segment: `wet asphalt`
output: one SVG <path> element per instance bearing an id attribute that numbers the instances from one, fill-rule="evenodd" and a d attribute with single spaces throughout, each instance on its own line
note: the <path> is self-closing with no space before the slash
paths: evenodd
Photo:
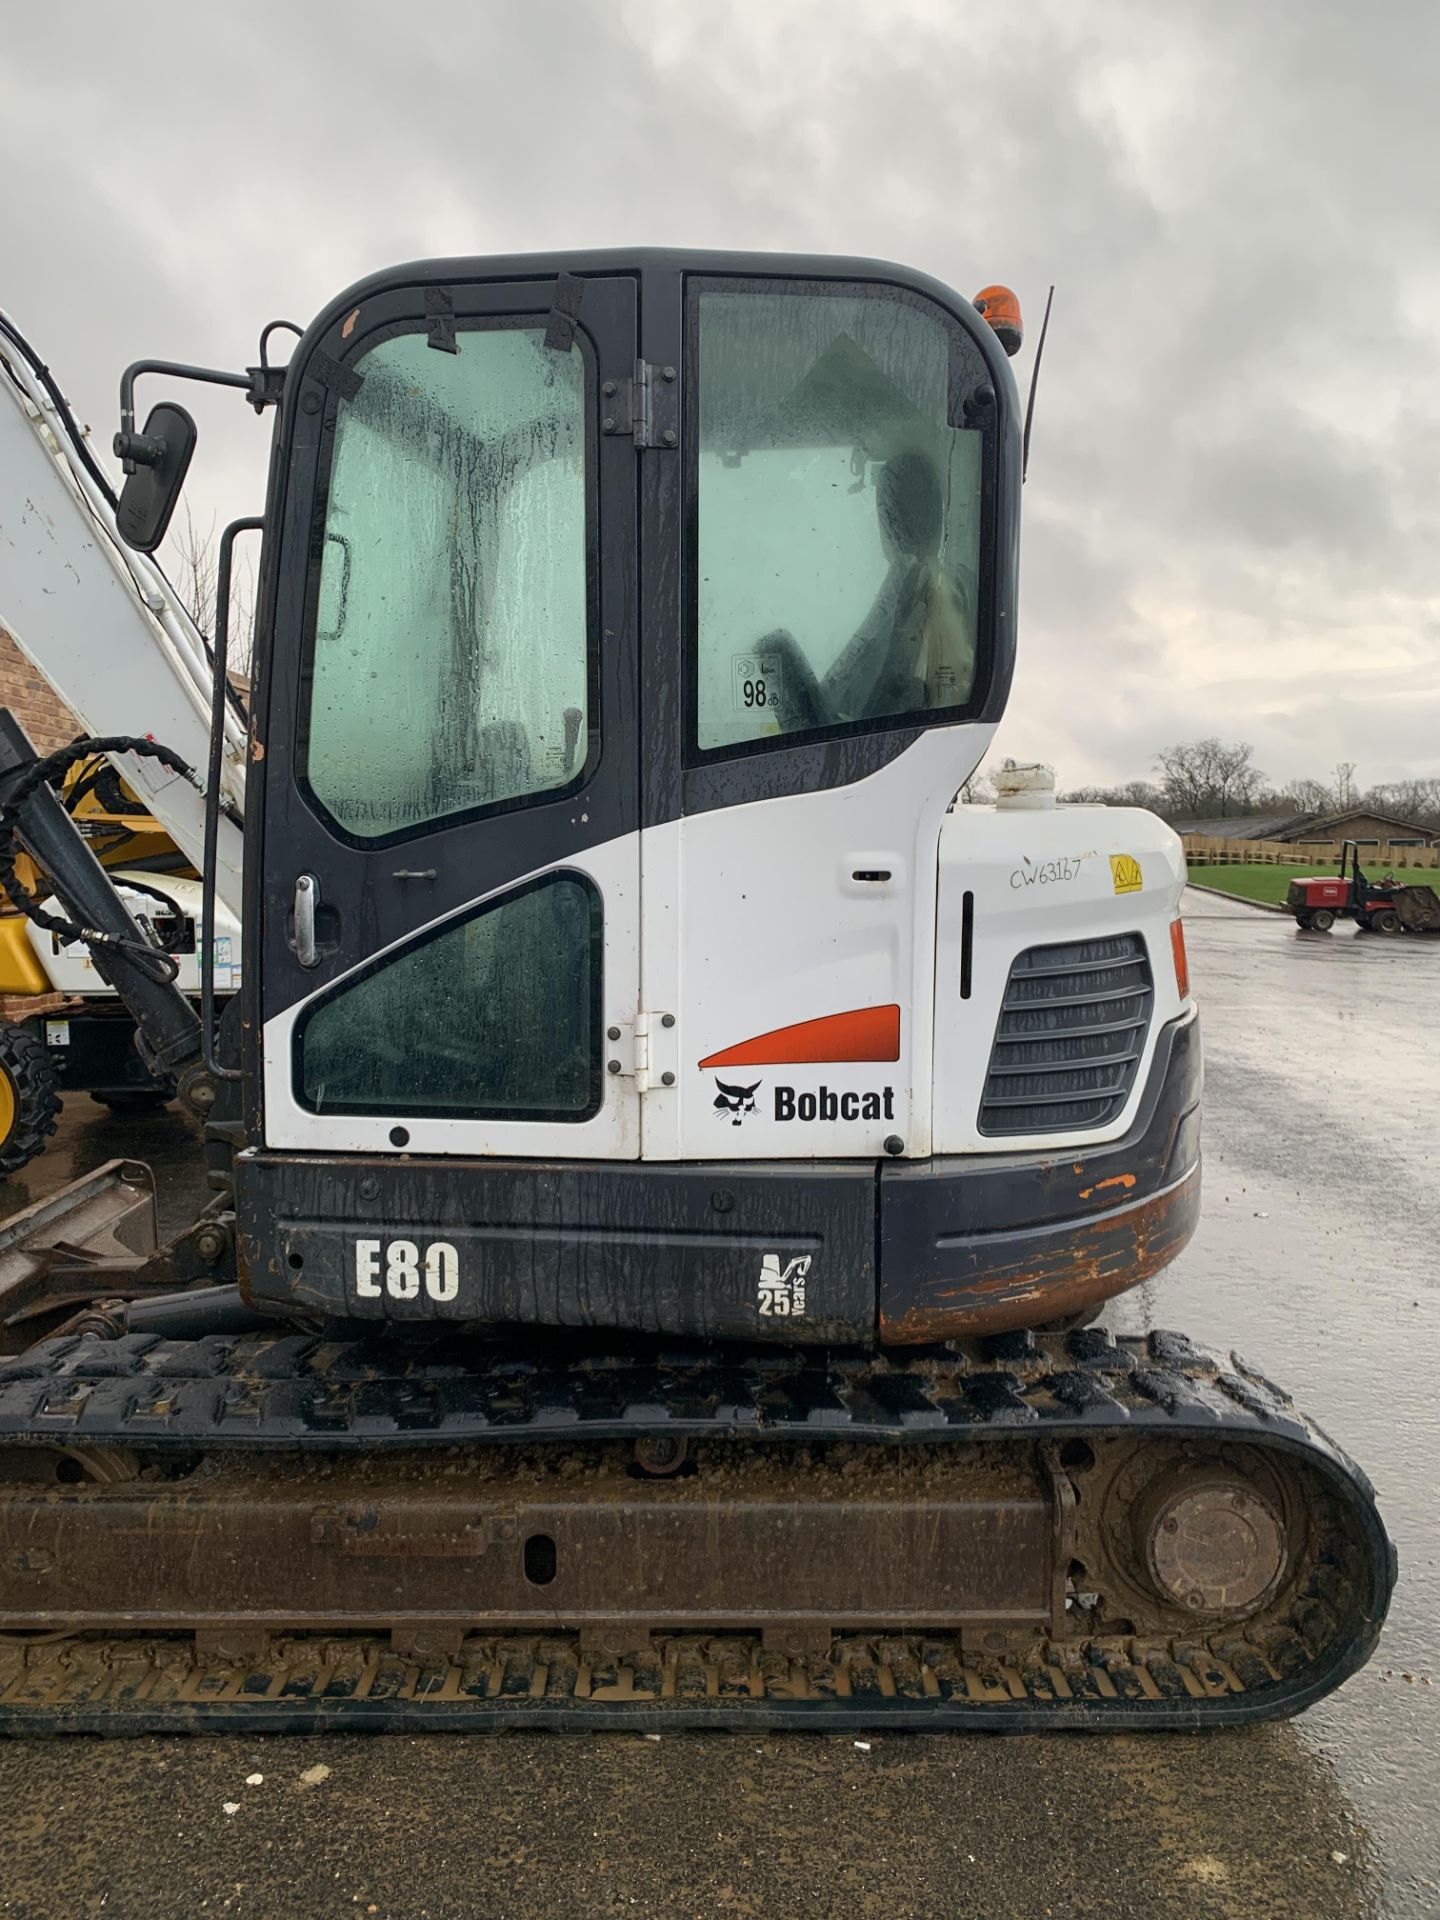
<path id="1" fill-rule="evenodd" d="M 1338 1694 L 1293 1724 L 1200 1736 L 888 1736 L 860 1746 L 849 1736 L 544 1736 L 23 1742 L 0 1747 L 0 1916 L 158 1920 L 229 1914 L 284 1920 L 356 1914 L 402 1920 L 607 1916 L 892 1920 L 1129 1920 L 1295 1920 L 1440 1914 L 1440 1683 L 1436 1505 L 1440 1474 L 1440 943 L 1297 933 L 1286 919 L 1191 891 L 1186 926 L 1207 1043 L 1206 1210 L 1194 1243 L 1163 1277 L 1111 1307 L 1118 1332 L 1167 1325 L 1239 1351 L 1285 1385 L 1369 1471 L 1401 1555 L 1401 1583 L 1377 1657 Z M 52 1152 L 4 1191 L 7 1210 L 116 1153 L 155 1164 L 166 1222 L 179 1224 L 205 1195 L 191 1133 L 178 1114 L 124 1124 L 75 1099 Z"/>

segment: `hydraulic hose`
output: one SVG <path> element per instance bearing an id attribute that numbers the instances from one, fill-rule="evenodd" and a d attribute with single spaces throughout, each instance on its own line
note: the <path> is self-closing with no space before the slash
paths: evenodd
<path id="1" fill-rule="evenodd" d="M 172 983 L 178 975 L 178 961 L 158 947 L 94 927 L 86 927 L 41 906 L 23 885 L 16 870 L 17 840 L 22 805 L 40 786 L 60 782 L 71 767 L 98 754 L 125 752 L 160 761 L 203 793 L 203 783 L 192 767 L 176 752 L 150 740 L 130 735 L 80 739 L 37 760 L 19 777 L 0 810 L 0 886 L 14 907 L 33 922 L 66 943 L 79 941 L 125 953 L 136 965 L 156 979 Z"/>

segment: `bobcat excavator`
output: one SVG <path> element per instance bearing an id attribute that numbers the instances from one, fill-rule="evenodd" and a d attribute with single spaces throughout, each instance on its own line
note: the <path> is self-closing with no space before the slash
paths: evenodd
<path id="1" fill-rule="evenodd" d="M 1295 1713 L 1347 1678 L 1373 1651 L 1394 1579 L 1394 1557 L 1363 1474 L 1256 1368 L 1167 1332 L 1123 1339 L 1091 1324 L 1103 1301 L 1164 1268 L 1191 1236 L 1199 1203 L 1200 1046 L 1178 911 L 1184 869 L 1176 836 L 1144 811 L 1056 806 L 1042 771 L 1013 770 L 995 807 L 953 806 L 1004 710 L 1014 662 L 1021 455 L 1017 303 L 1001 288 L 970 302 L 916 272 L 865 260 L 649 251 L 426 262 L 375 275 L 327 306 L 278 365 L 234 373 L 145 361 L 122 379 L 115 535 L 137 568 L 161 540 L 195 442 L 189 414 L 168 396 L 135 428 L 137 380 L 215 380 L 278 412 L 264 516 L 226 529 L 207 744 L 191 696 L 97 741 L 193 830 L 203 790 L 204 1010 L 198 1021 L 53 798 L 64 755 L 37 760 L 13 720 L 0 728 L 0 874 L 23 846 L 133 1012 L 146 1057 L 205 1084 L 214 1200 L 200 1220 L 157 1247 L 145 1168 L 115 1162 L 0 1230 L 0 1725 L 9 1730 L 790 1726 L 1200 1728 Z M 226 701 L 226 593 L 236 537 L 263 532 L 255 699 L 243 753 Z M 214 909 L 241 865 L 226 802 L 244 807 L 244 983 L 217 1023 L 209 967 Z M 80 437 L 52 384 L 34 404 L 73 463 Z"/>

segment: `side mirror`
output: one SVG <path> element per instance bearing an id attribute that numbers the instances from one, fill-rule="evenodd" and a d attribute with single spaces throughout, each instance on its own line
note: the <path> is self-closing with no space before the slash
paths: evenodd
<path id="1" fill-rule="evenodd" d="M 198 438 L 195 422 L 186 410 L 176 404 L 163 402 L 152 408 L 141 434 L 123 432 L 116 436 L 115 453 L 133 465 L 125 481 L 115 513 L 120 536 L 135 550 L 152 554 L 163 541 L 181 491 Z"/>

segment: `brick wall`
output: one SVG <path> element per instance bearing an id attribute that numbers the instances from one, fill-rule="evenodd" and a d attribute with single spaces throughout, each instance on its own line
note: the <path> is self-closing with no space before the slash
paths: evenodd
<path id="1" fill-rule="evenodd" d="M 43 754 L 66 744 L 84 731 L 76 716 L 67 708 L 41 673 L 29 662 L 4 627 L 0 625 L 0 703 L 15 713 L 38 750 Z"/>

